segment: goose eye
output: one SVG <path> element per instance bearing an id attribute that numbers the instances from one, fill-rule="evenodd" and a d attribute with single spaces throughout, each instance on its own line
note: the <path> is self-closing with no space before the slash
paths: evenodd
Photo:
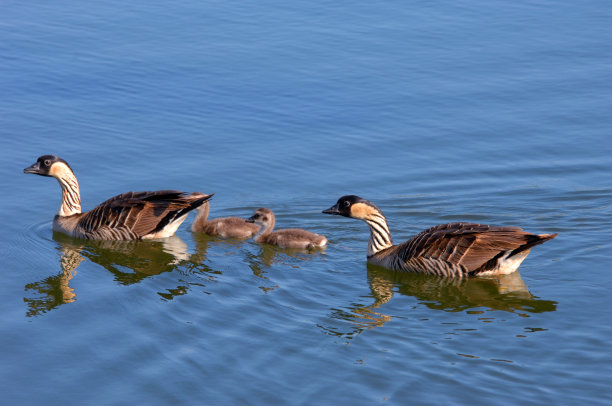
<path id="1" fill-rule="evenodd" d="M 51 162 L 51 161 L 47 159 L 47 160 L 44 161 L 44 165 L 46 166 L 50 166 Z"/>
<path id="2" fill-rule="evenodd" d="M 347 207 L 351 206 L 350 205 L 350 200 L 349 202 L 348 200 L 344 202 L 344 206 Z"/>

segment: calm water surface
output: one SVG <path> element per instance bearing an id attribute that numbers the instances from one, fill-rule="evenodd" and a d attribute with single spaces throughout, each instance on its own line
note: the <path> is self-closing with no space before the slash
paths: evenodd
<path id="1" fill-rule="evenodd" d="M 0 96 L 2 252 L 0 382 L 3 403 L 28 405 L 203 404 L 470 404 L 612 404 L 612 309 L 609 293 L 612 282 L 612 150 L 611 11 L 608 2 L 361 2 L 344 5 L 326 1 L 288 3 L 273 0 L 253 3 L 203 2 L 4 2 L 0 16 Z M 21 170 L 49 152 L 68 160 L 80 181 L 84 210 L 124 191 L 172 188 L 213 193 L 211 216 L 248 216 L 261 205 L 276 211 L 278 227 L 303 227 L 326 235 L 331 243 L 323 252 L 303 253 L 195 235 L 189 231 L 190 218 L 170 240 L 133 242 L 89 242 L 52 233 L 51 221 L 59 205 L 60 189 L 53 179 L 23 175 Z M 454 280 L 393 272 L 366 265 L 367 227 L 362 222 L 320 214 L 344 194 L 360 194 L 385 210 L 396 243 L 434 224 L 459 220 L 519 226 L 536 233 L 559 232 L 558 238 L 534 249 L 518 273 L 501 278 Z"/>

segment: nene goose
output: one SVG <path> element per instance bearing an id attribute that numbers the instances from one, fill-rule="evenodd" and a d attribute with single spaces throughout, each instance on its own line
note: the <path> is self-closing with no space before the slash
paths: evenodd
<path id="1" fill-rule="evenodd" d="M 37 162 L 24 169 L 24 173 L 34 174 L 56 178 L 62 189 L 62 201 L 58 212 L 53 221 L 53 230 L 78 238 L 101 240 L 125 240 L 163 238 L 173 235 L 190 211 L 195 209 L 209 199 L 212 195 L 190 195 L 174 190 L 166 190 L 147 192 L 128 192 L 109 199 L 90 211 L 82 213 L 79 187 L 76 177 L 67 162 L 57 156 L 45 155 L 38 158 Z"/>
<path id="2" fill-rule="evenodd" d="M 260 228 L 257 224 L 248 223 L 244 218 L 232 217 L 219 218 L 207 221 L 210 207 L 208 200 L 197 208 L 197 214 L 191 228 L 192 232 L 198 232 L 213 236 L 218 236 L 223 238 L 246 239 L 250 238 L 256 235 Z"/>
<path id="3" fill-rule="evenodd" d="M 348 195 L 340 198 L 336 204 L 323 212 L 362 220 L 368 224 L 370 231 L 367 259 L 369 263 L 396 270 L 432 274 L 448 277 L 459 277 L 479 275 L 509 274 L 517 270 L 522 261 L 526 258 L 532 247 L 554 238 L 558 234 L 544 234 L 536 235 L 524 232 L 521 228 L 493 226 L 470 223 L 453 223 L 438 225 L 423 231 L 402 244 L 393 245 L 386 219 L 381 210 L 369 201 L 355 195 Z"/>
<path id="4" fill-rule="evenodd" d="M 326 246 L 327 241 L 326 237 L 301 229 L 285 229 L 273 231 L 275 224 L 275 217 L 272 211 L 266 208 L 260 208 L 256 210 L 255 214 L 245 221 L 252 223 L 260 224 L 262 228 L 259 234 L 254 238 L 255 242 L 276 245 L 282 248 L 309 249 Z"/>

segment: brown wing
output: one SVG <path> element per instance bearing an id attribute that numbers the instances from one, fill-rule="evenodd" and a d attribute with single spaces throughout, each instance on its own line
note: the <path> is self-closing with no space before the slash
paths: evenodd
<path id="1" fill-rule="evenodd" d="M 492 226 L 470 223 L 450 223 L 435 226 L 420 233 L 398 247 L 398 255 L 404 260 L 409 260 L 413 258 L 431 258 L 465 266 L 470 273 L 476 273 L 492 264 L 502 255 L 512 256 L 554 237 L 548 234 L 536 235 L 524 232 L 520 227 L 508 227 Z"/>
<path id="2" fill-rule="evenodd" d="M 161 230 L 168 224 L 197 207 L 210 198 L 210 195 L 196 194 L 188 195 L 182 192 L 173 190 L 163 190 L 148 192 L 128 192 L 111 198 L 85 214 L 79 221 L 78 226 L 85 234 L 94 234 L 102 232 L 114 233 L 112 230 L 121 230 L 125 237 L 138 238 Z"/>

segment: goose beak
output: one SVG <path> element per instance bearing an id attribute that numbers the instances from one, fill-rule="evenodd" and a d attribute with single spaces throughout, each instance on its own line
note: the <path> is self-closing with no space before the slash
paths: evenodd
<path id="1" fill-rule="evenodd" d="M 24 169 L 24 173 L 28 174 L 40 174 L 40 164 L 41 163 L 37 162 L 32 165 Z"/>
<path id="2" fill-rule="evenodd" d="M 250 223 L 254 223 L 255 216 L 254 215 L 245 220 L 246 222 Z"/>
<path id="3" fill-rule="evenodd" d="M 337 204 L 327 209 L 322 211 L 322 213 L 327 214 L 337 215 L 341 215 L 340 211 L 338 210 L 338 206 Z"/>

